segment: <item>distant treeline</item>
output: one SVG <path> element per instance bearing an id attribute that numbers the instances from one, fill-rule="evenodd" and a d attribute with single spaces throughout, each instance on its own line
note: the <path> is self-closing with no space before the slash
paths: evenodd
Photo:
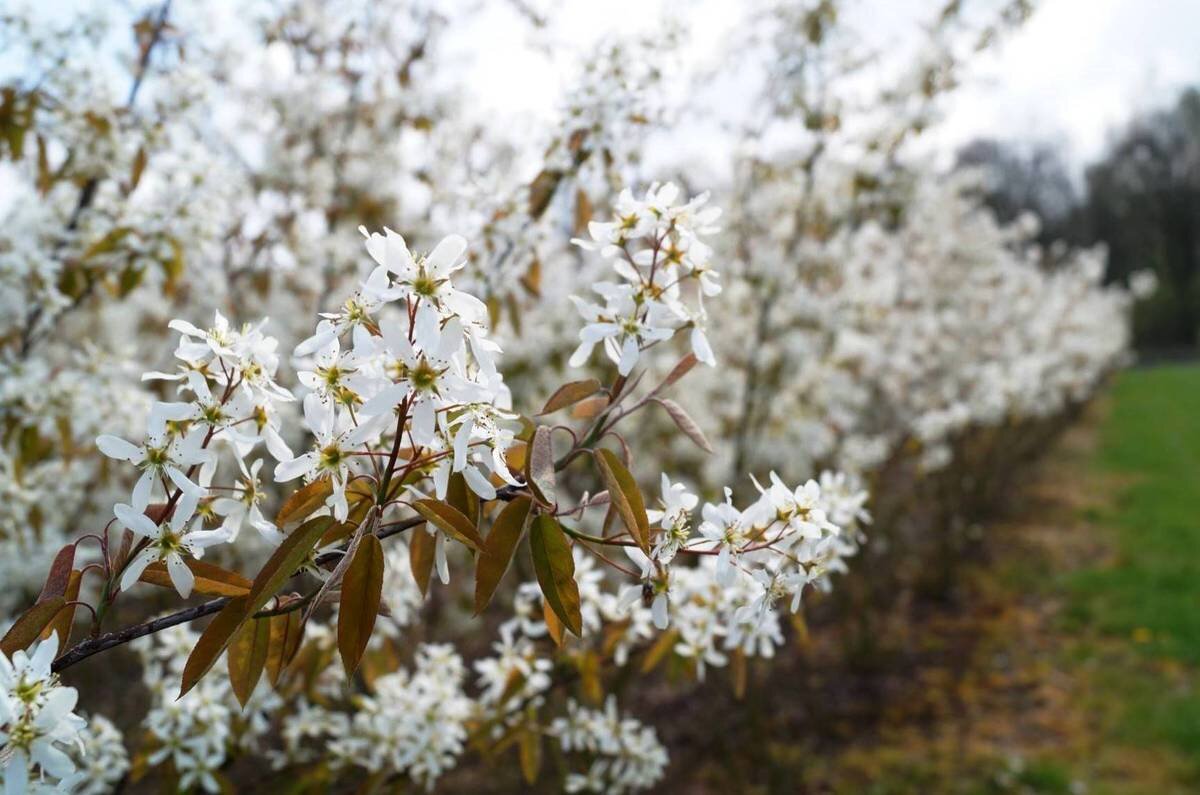
<path id="1" fill-rule="evenodd" d="M 1102 242 L 1109 248 L 1108 279 L 1125 282 L 1131 273 L 1148 268 L 1157 274 L 1160 289 L 1135 313 L 1136 346 L 1143 351 L 1174 351 L 1197 347 L 1200 335 L 1200 89 L 1186 89 L 1171 108 L 1135 116 L 1111 141 L 1104 156 L 1086 168 L 1082 190 L 1073 182 L 1060 149 L 1047 145 L 1016 145 L 980 139 L 959 150 L 957 164 L 984 168 L 988 176 L 984 197 L 1001 218 L 1009 221 L 1028 209 L 1042 217 L 1041 240 L 1048 245 L 1055 241 L 1087 246 Z"/>

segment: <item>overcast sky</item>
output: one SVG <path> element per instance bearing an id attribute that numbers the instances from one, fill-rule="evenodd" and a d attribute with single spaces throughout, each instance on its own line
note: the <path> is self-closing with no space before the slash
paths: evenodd
<path id="1" fill-rule="evenodd" d="M 974 137 L 984 135 L 1017 140 L 1046 140 L 1062 144 L 1077 167 L 1101 153 L 1110 132 L 1137 111 L 1167 103 L 1182 86 L 1200 82 L 1200 0 L 1042 0 L 1030 21 L 993 52 L 975 59 L 962 89 L 947 103 L 944 123 L 928 144 L 946 152 Z M 476 20 L 481 35 L 470 37 L 471 84 L 485 102 L 520 109 L 534 116 L 551 110 L 564 80 L 564 71 L 549 68 L 518 31 L 521 27 L 501 9 Z M 665 11 L 686 9 L 694 39 L 693 56 L 715 53 L 744 3 L 733 0 L 695 0 L 690 4 L 669 0 L 608 0 L 600 2 L 567 2 L 557 14 L 554 34 L 583 44 L 605 32 L 636 30 Z M 869 41 L 883 48 L 914 42 L 919 23 L 938 10 L 944 0 L 849 0 L 850 22 Z M 967 6 L 994 5 L 999 0 L 977 0 Z"/>

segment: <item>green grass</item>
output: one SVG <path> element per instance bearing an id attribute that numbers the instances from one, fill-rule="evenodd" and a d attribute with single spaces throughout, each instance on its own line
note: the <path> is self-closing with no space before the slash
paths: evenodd
<path id="1" fill-rule="evenodd" d="M 1109 506 L 1097 519 L 1116 533 L 1116 559 L 1072 574 L 1067 582 L 1070 599 L 1066 615 L 1070 628 L 1091 630 L 1098 638 L 1097 648 L 1082 644 L 1079 655 L 1099 663 L 1095 670 L 1097 694 L 1113 717 L 1109 733 L 1113 741 L 1141 747 L 1165 745 L 1172 748 L 1200 773 L 1200 695 L 1195 672 L 1200 665 L 1200 366 L 1172 366 L 1122 373 L 1114 388 L 1112 410 L 1104 425 L 1095 468 L 1097 487 L 1116 489 Z"/>

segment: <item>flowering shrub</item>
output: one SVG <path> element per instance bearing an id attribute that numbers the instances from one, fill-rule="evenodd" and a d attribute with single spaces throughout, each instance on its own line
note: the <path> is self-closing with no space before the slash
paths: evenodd
<path id="1" fill-rule="evenodd" d="M 514 760 L 529 783 L 547 779 L 553 753 L 568 792 L 643 791 L 663 778 L 669 754 L 637 702 L 618 703 L 618 682 L 662 668 L 698 679 L 723 666 L 744 683 L 747 660 L 774 657 L 810 591 L 830 589 L 866 540 L 868 481 L 888 460 L 914 453 L 924 473 L 955 467 L 955 441 L 977 429 L 1057 416 L 1092 395 L 1127 346 L 1127 292 L 1100 286 L 1101 254 L 1038 250 L 1028 223 L 1002 227 L 974 200 L 970 175 L 938 175 L 902 149 L 927 124 L 959 58 L 958 37 L 999 35 L 1021 8 L 981 31 L 968 28 L 951 5 L 933 28 L 931 45 L 870 110 L 854 116 L 854 67 L 832 3 L 771 6 L 748 22 L 767 63 L 763 111 L 711 195 L 647 179 L 639 157 L 652 132 L 679 135 L 661 69 L 685 34 L 670 25 L 651 38 L 604 41 L 583 64 L 558 120 L 533 146 L 470 115 L 438 79 L 447 19 L 420 5 L 290 1 L 258 7 L 239 37 L 200 36 L 202 7 L 155 5 L 136 21 L 132 84 L 121 94 L 101 67 L 111 33 L 102 14 L 46 25 L 30 14 L 5 16 L 4 38 L 29 68 L 3 85 L 0 148 L 19 191 L 0 230 L 0 434 L 0 744 L 6 790 L 101 792 L 150 774 L 181 790 L 222 791 L 241 756 L 314 787 L 407 781 L 432 789 L 467 759 Z M 130 643 L 151 701 L 146 716 L 112 715 L 144 737 L 127 753 L 118 727 L 99 714 L 85 721 L 59 674 Z"/>

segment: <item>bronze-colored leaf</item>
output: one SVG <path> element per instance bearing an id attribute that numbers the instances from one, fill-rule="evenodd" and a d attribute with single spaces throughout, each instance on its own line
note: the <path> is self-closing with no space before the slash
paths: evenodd
<path id="1" fill-rule="evenodd" d="M 180 696 L 188 692 L 211 667 L 230 642 L 234 634 L 244 621 L 264 606 L 293 574 L 304 565 L 317 542 L 334 521 L 332 517 L 324 516 L 309 520 L 288 535 L 268 560 L 252 583 L 250 593 L 244 597 L 232 597 L 206 628 L 186 661 L 183 673 Z"/>
<path id="2" fill-rule="evenodd" d="M 558 618 L 567 629 L 577 636 L 582 634 L 582 621 L 578 588 L 574 578 L 574 562 L 570 545 L 557 520 L 553 516 L 541 515 L 535 520 L 530 531 L 530 549 L 536 576 L 544 597 Z"/>
<path id="3" fill-rule="evenodd" d="M 293 610 L 289 612 L 270 617 L 270 641 L 265 668 L 269 681 L 273 686 L 277 685 L 282 672 L 287 666 L 298 649 L 302 634 L 300 611 Z"/>
<path id="4" fill-rule="evenodd" d="M 367 533 L 360 539 L 353 558 L 342 579 L 337 631 L 339 652 L 347 674 L 352 675 L 357 668 L 371 636 L 379 610 L 384 575 L 384 553 L 379 539 L 373 533 Z"/>
<path id="5" fill-rule="evenodd" d="M 732 653 L 730 661 L 730 670 L 734 695 L 737 700 L 743 700 L 745 693 L 747 684 L 748 672 L 747 658 L 743 649 L 739 647 Z"/>
<path id="6" fill-rule="evenodd" d="M 581 692 L 585 700 L 594 706 L 598 706 L 604 701 L 604 690 L 602 681 L 600 676 L 601 664 L 600 658 L 594 650 L 589 650 L 584 652 L 577 657 L 576 663 L 580 678 Z"/>
<path id="7" fill-rule="evenodd" d="M 521 771 L 527 784 L 532 785 L 536 782 L 542 763 L 542 736 L 536 724 L 526 725 L 521 732 L 518 746 Z"/>
<path id="8" fill-rule="evenodd" d="M 548 634 L 560 650 L 564 645 L 564 627 L 562 623 L 556 615 L 548 600 L 543 599 L 542 608 L 544 622 L 547 628 Z"/>
<path id="9" fill-rule="evenodd" d="M 483 542 L 474 524 L 457 509 L 445 502 L 432 499 L 423 499 L 415 502 L 413 507 L 420 515 L 439 529 L 477 552 L 482 550 Z"/>
<path id="10" fill-rule="evenodd" d="M 467 485 L 465 477 L 460 473 L 453 473 L 449 479 L 446 496 L 446 502 L 463 514 L 475 528 L 479 526 L 481 510 L 481 503 L 477 494 Z"/>
<path id="11" fill-rule="evenodd" d="M 650 546 L 650 530 L 643 497 L 633 477 L 614 453 L 608 449 L 600 448 L 595 453 L 595 458 L 607 487 L 612 504 L 631 536 L 643 551 L 648 554 Z"/>
<path id="12" fill-rule="evenodd" d="M 276 593 L 289 578 L 305 564 L 318 541 L 335 521 L 330 515 L 309 520 L 288 535 L 275 550 L 252 583 L 249 597 L 252 607 L 251 612 L 256 612 Z"/>
<path id="13" fill-rule="evenodd" d="M 244 708 L 263 672 L 270 647 L 270 618 L 247 620 L 233 635 L 226 653 L 228 672 L 231 686 L 239 703 Z"/>
<path id="14" fill-rule="evenodd" d="M 59 611 L 65 604 L 65 598 L 60 595 L 36 603 L 17 619 L 0 641 L 0 653 L 10 657 L 17 651 L 26 649 L 38 639 L 46 627 L 52 622 Z"/>
<path id="15" fill-rule="evenodd" d="M 423 596 L 427 594 L 436 554 L 436 538 L 422 527 L 416 527 L 410 535 L 409 551 L 410 569 L 417 584 Z"/>
<path id="16" fill-rule="evenodd" d="M 555 169 L 545 169 L 538 174 L 530 185 L 529 202 L 529 215 L 536 220 L 542 215 L 548 206 L 563 177 L 563 171 Z"/>
<path id="17" fill-rule="evenodd" d="M 195 593 L 216 596 L 244 596 L 249 593 L 252 583 L 249 579 L 237 573 L 203 561 L 189 558 L 184 561 L 194 575 L 195 581 L 193 588 Z M 156 562 L 149 565 L 138 579 L 143 582 L 172 590 L 176 589 L 163 562 Z"/>
<path id="18" fill-rule="evenodd" d="M 571 410 L 570 414 L 573 419 L 591 419 L 597 416 L 608 407 L 610 401 L 607 395 L 599 395 L 599 396 L 588 398 L 576 404 Z"/>
<path id="19" fill-rule="evenodd" d="M 555 505 L 556 482 L 551 429 L 545 426 L 538 426 L 530 443 L 527 467 L 527 480 L 537 497 L 547 505 Z"/>
<path id="20" fill-rule="evenodd" d="M 474 596 L 475 614 L 481 613 L 489 603 L 500 581 L 510 565 L 528 517 L 532 502 L 526 497 L 518 497 L 506 505 L 497 517 L 485 540 L 483 550 L 476 560 L 476 576 Z"/>
<path id="21" fill-rule="evenodd" d="M 307 484 L 290 495 L 285 501 L 276 515 L 276 525 L 282 529 L 306 519 L 314 512 L 322 507 L 327 499 L 332 493 L 333 488 L 331 479 L 326 477 Z"/>
<path id="22" fill-rule="evenodd" d="M 129 191 L 133 191 L 138 185 L 147 163 L 147 155 L 145 147 L 141 146 L 137 151 L 132 165 L 129 183 Z"/>
<path id="23" fill-rule="evenodd" d="M 252 611 L 248 610 L 250 600 L 249 596 L 232 598 L 214 617 L 200 635 L 186 661 L 182 675 L 180 697 L 186 694 L 211 668 L 230 643 L 234 635 Z"/>
<path id="24" fill-rule="evenodd" d="M 579 189 L 576 194 L 575 210 L 574 217 L 574 229 L 576 234 L 583 234 L 587 229 L 589 223 L 592 219 L 594 215 L 594 209 L 592 201 L 586 191 Z"/>
<path id="25" fill-rule="evenodd" d="M 595 377 L 583 380 L 570 382 L 559 387 L 547 401 L 540 413 L 542 415 L 549 414 L 577 403 L 599 391 L 601 387 L 600 383 Z"/>
<path id="26" fill-rule="evenodd" d="M 713 449 L 703 432 L 695 422 L 680 405 L 671 400 L 662 398 L 654 398 L 653 400 L 664 408 L 676 425 L 689 439 L 706 452 L 711 454 Z"/>
<path id="27" fill-rule="evenodd" d="M 648 650 L 643 660 L 641 668 L 642 673 L 650 673 L 674 647 L 678 639 L 678 630 L 670 629 L 659 634 L 658 638 Z"/>

